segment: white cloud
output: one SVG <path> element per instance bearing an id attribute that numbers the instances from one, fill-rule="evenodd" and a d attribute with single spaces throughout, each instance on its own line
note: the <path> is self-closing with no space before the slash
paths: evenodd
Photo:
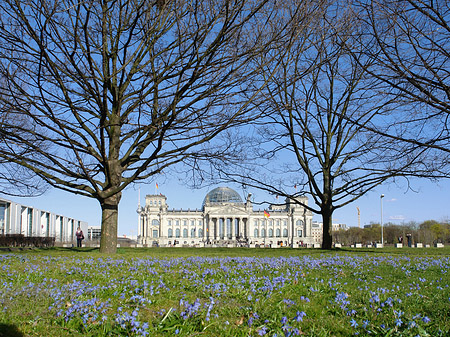
<path id="1" fill-rule="evenodd" d="M 401 215 L 392 215 L 394 216 L 390 216 L 389 219 L 392 220 L 405 220 L 405 216 Z"/>

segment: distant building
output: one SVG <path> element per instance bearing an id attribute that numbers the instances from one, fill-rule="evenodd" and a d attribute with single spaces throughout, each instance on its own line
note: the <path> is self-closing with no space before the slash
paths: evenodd
<path id="1" fill-rule="evenodd" d="M 93 240 L 99 240 L 101 236 L 101 226 L 89 226 L 88 229 L 88 239 L 92 241 Z"/>
<path id="2" fill-rule="evenodd" d="M 312 224 L 312 228 L 311 233 L 314 238 L 315 243 L 320 243 L 322 242 L 323 234 L 323 222 L 313 221 Z M 347 230 L 348 230 L 348 228 L 346 224 L 344 224 L 332 223 L 332 231 Z"/>
<path id="3" fill-rule="evenodd" d="M 323 234 L 323 225 L 321 222 L 313 221 L 312 224 L 311 235 L 313 236 L 315 244 L 316 243 L 320 243 L 322 242 Z"/>
<path id="4" fill-rule="evenodd" d="M 348 230 L 348 228 L 346 224 L 334 223 L 332 225 L 332 231 L 333 231 L 346 230 L 344 231 Z"/>
<path id="5" fill-rule="evenodd" d="M 138 243 L 145 245 L 172 246 L 177 245 L 200 246 L 215 245 L 219 246 L 266 245 L 312 245 L 316 242 L 311 232 L 312 213 L 293 200 L 286 199 L 285 205 L 270 206 L 268 210 L 253 210 L 250 193 L 244 203 L 237 192 L 227 187 L 219 187 L 211 191 L 205 196 L 201 210 L 169 210 L 166 195 L 147 195 L 144 207 L 138 207 L 139 220 L 138 229 Z M 297 200 L 307 205 L 308 199 L 300 196 Z"/>
<path id="6" fill-rule="evenodd" d="M 30 237 L 55 237 L 55 242 L 64 243 L 71 243 L 76 242 L 75 232 L 79 226 L 85 234 L 87 231 L 87 222 L 82 221 L 35 208 L 31 206 L 26 206 L 6 199 L 0 198 L 0 235 L 13 234 L 21 234 Z"/>

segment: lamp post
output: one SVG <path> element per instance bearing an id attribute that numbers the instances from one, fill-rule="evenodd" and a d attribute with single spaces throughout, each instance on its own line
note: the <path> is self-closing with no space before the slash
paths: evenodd
<path id="1" fill-rule="evenodd" d="M 381 218 L 381 240 L 382 248 L 384 245 L 383 228 L 383 202 L 384 194 L 381 194 L 380 199 Z"/>

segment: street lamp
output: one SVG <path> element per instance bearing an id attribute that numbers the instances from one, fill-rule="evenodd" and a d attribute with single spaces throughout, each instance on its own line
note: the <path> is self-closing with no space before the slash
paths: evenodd
<path id="1" fill-rule="evenodd" d="M 383 229 L 383 202 L 384 194 L 381 194 L 380 199 L 381 216 L 381 241 L 382 247 L 384 246 Z"/>

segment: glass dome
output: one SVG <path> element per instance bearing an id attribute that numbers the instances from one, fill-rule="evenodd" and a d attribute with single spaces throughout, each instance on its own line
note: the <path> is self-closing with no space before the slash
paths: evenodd
<path id="1" fill-rule="evenodd" d="M 238 193 L 232 189 L 227 187 L 218 187 L 209 192 L 205 197 L 204 201 L 203 202 L 203 206 L 205 206 L 205 204 L 210 204 L 233 203 L 243 203 L 242 199 Z"/>

